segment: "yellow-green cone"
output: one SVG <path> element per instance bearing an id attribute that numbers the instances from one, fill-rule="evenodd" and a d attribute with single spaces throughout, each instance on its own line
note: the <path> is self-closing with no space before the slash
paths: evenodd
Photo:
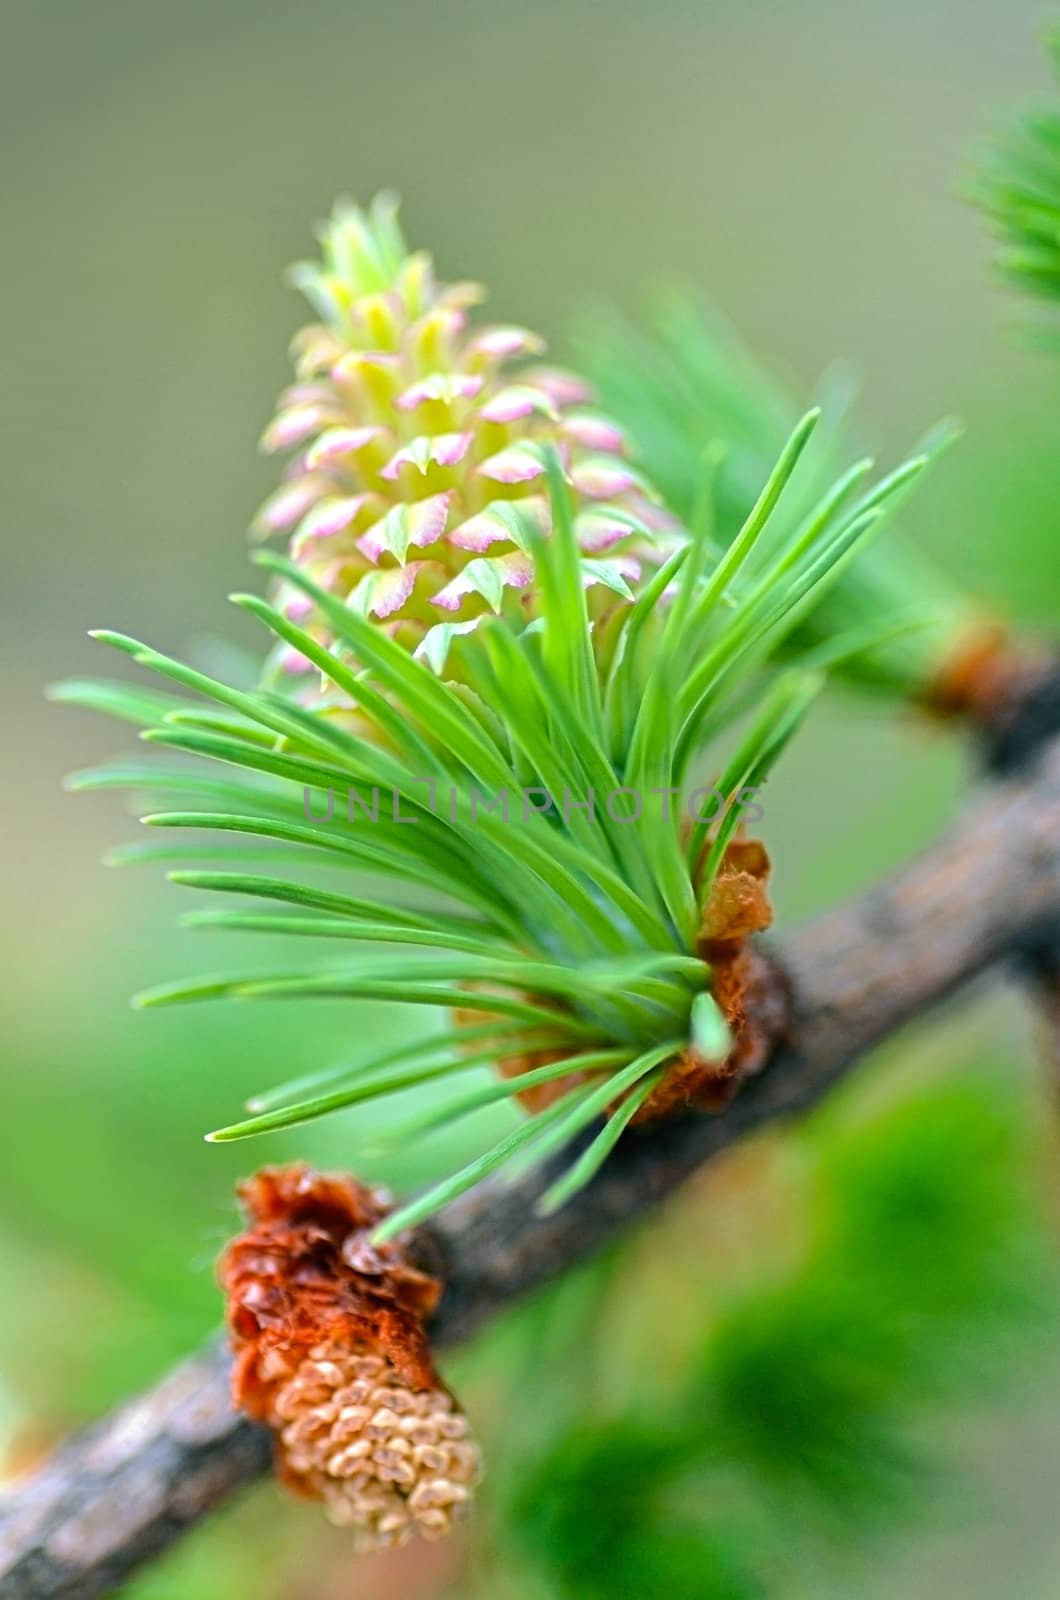
<path id="1" fill-rule="evenodd" d="M 469 325 L 469 312 L 483 296 L 474 284 L 436 284 L 429 256 L 408 251 L 397 223 L 394 200 L 381 195 L 367 212 L 341 203 L 321 232 L 322 261 L 297 265 L 292 274 L 321 319 L 295 336 L 296 375 L 262 441 L 265 450 L 292 454 L 284 482 L 260 511 L 254 530 L 262 537 L 288 533 L 292 557 L 320 584 L 385 625 L 414 649 L 437 624 L 471 625 L 488 611 L 534 615 L 534 565 L 527 545 L 526 514 L 547 534 L 550 514 L 545 485 L 545 446 L 557 447 L 571 492 L 587 587 L 626 596 L 669 524 L 641 476 L 625 461 L 623 432 L 593 406 L 586 386 L 572 374 L 527 363 L 545 349 L 536 335 L 515 326 Z M 331 638 L 303 596 L 290 592 L 281 597 L 287 613 L 328 643 Z M 309 669 L 305 658 L 290 650 L 281 662 L 291 672 Z"/>

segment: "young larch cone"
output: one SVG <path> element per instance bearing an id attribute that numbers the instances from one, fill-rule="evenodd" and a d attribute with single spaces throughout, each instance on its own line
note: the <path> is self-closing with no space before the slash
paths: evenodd
<path id="1" fill-rule="evenodd" d="M 323 1501 L 330 1520 L 352 1528 L 362 1549 L 404 1544 L 417 1532 L 430 1539 L 443 1537 L 466 1511 L 482 1465 L 466 1419 L 435 1372 L 424 1322 L 437 1305 L 442 1285 L 410 1258 L 410 1243 L 403 1238 L 373 1247 L 368 1236 L 390 1209 L 381 1194 L 343 1176 L 318 1174 L 305 1165 L 263 1169 L 238 1187 L 249 1225 L 225 1250 L 218 1265 L 234 1352 L 233 1403 L 276 1431 L 276 1467 L 283 1482 L 296 1493 Z"/>
<path id="2" fill-rule="evenodd" d="M 546 534 L 551 521 L 544 446 L 555 445 L 569 486 L 587 588 L 627 595 L 658 535 L 671 525 L 643 480 L 625 459 L 625 440 L 619 427 L 593 407 L 589 389 L 575 375 L 531 364 L 511 374 L 510 362 L 543 354 L 543 342 L 527 330 L 510 326 L 469 327 L 468 312 L 483 296 L 474 284 L 439 285 L 427 254 L 408 252 L 390 196 L 379 196 L 367 212 L 341 203 L 321 232 L 322 260 L 293 268 L 292 277 L 321 318 L 296 336 L 293 349 L 298 381 L 281 395 L 277 414 L 262 438 L 270 452 L 293 452 L 284 483 L 261 509 L 254 529 L 262 537 L 288 533 L 292 558 L 321 586 L 382 622 L 414 648 L 434 623 L 472 624 L 481 614 L 511 610 L 534 615 L 534 567 L 525 518 Z M 327 645 L 332 636 L 303 595 L 286 590 L 280 600 L 288 615 Z M 307 658 L 288 650 L 282 664 L 292 671 L 309 670 Z"/>

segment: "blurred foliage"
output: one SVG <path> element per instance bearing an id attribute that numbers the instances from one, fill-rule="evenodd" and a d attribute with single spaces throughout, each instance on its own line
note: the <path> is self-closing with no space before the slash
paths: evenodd
<path id="1" fill-rule="evenodd" d="M 1055 312 L 1060 296 L 1060 105 L 1054 96 L 1053 103 L 1022 114 L 986 156 L 971 193 L 992 224 L 997 240 L 996 265 L 1013 286 L 1039 301 L 1032 327 L 1034 338 L 1060 351 L 1060 331 Z M 1060 81 L 1060 23 L 1050 27 L 1046 42 L 1055 72 Z"/>
<path id="2" fill-rule="evenodd" d="M 984 1070 L 912 1088 L 882 1107 L 854 1091 L 793 1136 L 784 1157 L 800 1174 L 784 1205 L 799 1208 L 798 1236 L 789 1257 L 705 1309 L 696 1279 L 685 1285 L 699 1332 L 663 1398 L 646 1405 L 636 1359 L 627 1370 L 628 1392 L 606 1418 L 561 1429 L 514 1492 L 512 1531 L 566 1595 L 740 1600 L 799 1594 L 829 1564 L 856 1582 L 859 1565 L 878 1556 L 878 1536 L 923 1518 L 939 1496 L 944 1457 L 932 1440 L 940 1410 L 999 1390 L 1055 1303 L 1055 1272 L 1043 1222 L 1026 1101 Z M 652 1361 L 655 1332 L 650 1308 L 641 1306 L 641 1361 Z M 606 1313 L 601 1313 L 593 1337 L 607 1339 Z"/>
<path id="3" fill-rule="evenodd" d="M 799 414 L 800 404 L 761 367 L 731 327 L 692 293 L 676 291 L 660 297 L 642 327 L 602 312 L 586 323 L 578 342 L 584 366 L 608 409 L 626 427 L 638 458 L 646 465 L 674 512 L 687 521 L 694 516 L 704 461 L 716 452 L 719 463 L 714 478 L 714 513 L 720 542 L 731 546 L 755 502 L 757 487 Z M 810 599 L 787 637 L 787 648 L 814 650 L 844 676 L 898 695 L 913 695 L 924 686 L 974 611 L 970 600 L 890 525 L 823 593 Z M 774 549 L 792 539 L 817 498 L 855 448 L 850 412 L 855 392 L 850 376 L 836 369 L 825 375 L 813 397 L 825 419 L 794 474 L 792 490 L 770 530 Z M 918 447 L 930 458 L 951 446 L 956 429 L 945 423 L 934 429 Z M 880 627 L 881 618 L 891 618 L 896 636 L 881 644 L 849 649 Z"/>

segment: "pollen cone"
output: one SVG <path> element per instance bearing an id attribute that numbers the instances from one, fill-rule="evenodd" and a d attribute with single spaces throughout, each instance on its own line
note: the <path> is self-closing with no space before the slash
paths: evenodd
<path id="1" fill-rule="evenodd" d="M 318 1174 L 305 1165 L 263 1169 L 239 1187 L 249 1226 L 224 1251 L 219 1265 L 234 1353 L 234 1403 L 275 1430 L 277 1473 L 293 1492 L 323 1501 L 331 1521 L 353 1528 L 362 1549 L 404 1544 L 415 1534 L 440 1539 L 467 1510 L 482 1465 L 466 1419 L 434 1369 L 424 1323 L 441 1295 L 439 1282 L 410 1259 L 407 1239 L 373 1247 L 368 1236 L 389 1209 L 381 1194 L 345 1177 Z"/>

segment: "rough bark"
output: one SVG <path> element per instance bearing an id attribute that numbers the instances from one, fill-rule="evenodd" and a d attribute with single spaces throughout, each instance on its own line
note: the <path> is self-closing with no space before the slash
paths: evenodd
<path id="1" fill-rule="evenodd" d="M 983 705 L 971 721 L 985 770 L 996 777 L 1005 777 L 1032 767 L 1053 738 L 1060 736 L 1060 655 L 1042 650 L 1032 654 L 1004 677 L 1005 692 Z M 1036 1032 L 1040 1053 L 1055 1099 L 1060 1107 L 1060 940 L 1048 936 L 1026 952 L 1022 967 L 1028 996 L 1036 1018 Z"/>
<path id="2" fill-rule="evenodd" d="M 1026 664 L 1022 671 L 1014 673 L 1006 691 L 978 722 L 988 769 L 999 775 L 1016 772 L 1035 759 L 1042 748 L 1060 733 L 1060 659 L 1043 653 Z"/>

